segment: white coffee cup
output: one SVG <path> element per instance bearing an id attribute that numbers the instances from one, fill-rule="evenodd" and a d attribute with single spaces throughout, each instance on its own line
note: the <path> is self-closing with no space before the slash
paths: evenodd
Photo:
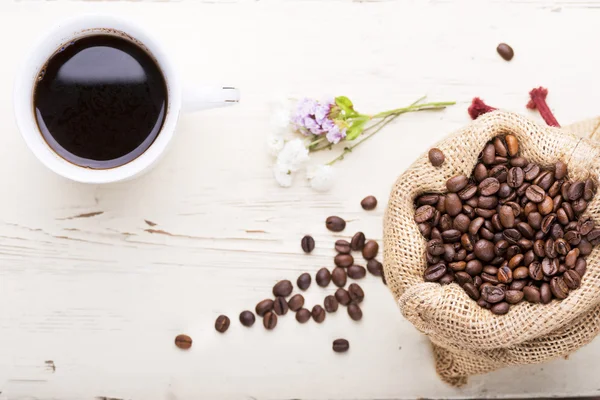
<path id="1" fill-rule="evenodd" d="M 150 169 L 165 152 L 174 135 L 180 111 L 193 111 L 236 104 L 239 100 L 239 91 L 231 87 L 197 87 L 184 93 L 178 74 L 161 46 L 146 30 L 124 20 L 110 16 L 92 15 L 80 17 L 62 22 L 49 32 L 32 48 L 31 52 L 18 71 L 14 89 L 14 108 L 18 127 L 27 145 L 38 159 L 47 167 L 59 175 L 78 182 L 99 184 L 122 181 L 135 177 Z M 161 131 L 150 147 L 138 157 L 123 165 L 109 169 L 90 169 L 73 164 L 58 155 L 45 141 L 37 125 L 34 113 L 33 100 L 34 87 L 38 76 L 42 68 L 55 51 L 63 45 L 75 39 L 96 34 L 107 34 L 124 35 L 144 49 L 155 59 L 163 74 L 167 87 L 168 100 L 167 111 Z"/>

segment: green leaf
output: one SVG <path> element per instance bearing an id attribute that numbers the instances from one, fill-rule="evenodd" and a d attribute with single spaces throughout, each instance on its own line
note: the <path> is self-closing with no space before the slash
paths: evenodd
<path id="1" fill-rule="evenodd" d="M 335 102 L 338 107 L 344 112 L 346 117 L 350 117 L 355 115 L 357 114 L 353 107 L 353 104 L 349 98 L 345 96 L 339 96 L 335 98 Z"/>
<path id="2" fill-rule="evenodd" d="M 347 130 L 346 133 L 346 137 L 345 139 L 349 141 L 355 140 L 356 138 L 362 134 L 365 124 L 369 121 L 366 119 L 356 119 L 352 124 Z"/>

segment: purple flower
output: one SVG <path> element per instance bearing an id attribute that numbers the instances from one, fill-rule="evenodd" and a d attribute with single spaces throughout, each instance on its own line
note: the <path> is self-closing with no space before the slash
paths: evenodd
<path id="1" fill-rule="evenodd" d="M 291 118 L 291 121 L 298 131 L 305 135 L 313 134 L 314 135 L 320 135 L 326 133 L 335 126 L 334 122 L 330 119 L 329 115 L 332 107 L 334 104 L 333 100 L 328 100 L 325 102 L 318 102 L 313 99 L 305 98 L 299 100 L 296 106 L 296 109 Z"/>
<path id="2" fill-rule="evenodd" d="M 342 139 L 346 137 L 346 129 L 340 129 L 337 125 L 333 125 L 335 126 L 330 130 L 328 132 L 326 136 L 327 140 L 332 143 L 335 144 L 339 143 Z"/>

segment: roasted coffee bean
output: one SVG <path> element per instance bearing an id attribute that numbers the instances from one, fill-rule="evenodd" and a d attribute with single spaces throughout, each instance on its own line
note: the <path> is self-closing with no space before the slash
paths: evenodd
<path id="1" fill-rule="evenodd" d="M 463 271 L 461 271 L 456 273 L 455 274 L 454 276 L 457 283 L 462 286 L 466 283 L 473 283 L 473 280 L 471 276 L 467 273 Z"/>
<path id="2" fill-rule="evenodd" d="M 475 243 L 474 248 L 474 252 L 477 258 L 485 262 L 489 262 L 495 257 L 494 248 L 494 244 L 488 240 L 482 239 Z"/>
<path id="3" fill-rule="evenodd" d="M 512 290 L 522 291 L 525 286 L 527 286 L 528 280 L 524 279 L 520 280 L 512 280 L 514 281 L 510 284 L 509 289 Z"/>
<path id="4" fill-rule="evenodd" d="M 502 183 L 506 183 L 508 174 L 508 168 L 504 165 L 497 165 L 495 166 L 489 170 L 488 176 L 494 178 L 496 178 L 502 185 Z"/>
<path id="5" fill-rule="evenodd" d="M 483 282 L 483 281 L 480 276 L 475 276 L 473 279 L 473 283 L 475 286 L 475 287 L 479 288 Z"/>
<path id="6" fill-rule="evenodd" d="M 326 219 L 326 227 L 331 231 L 336 232 L 340 232 L 345 229 L 346 223 L 342 218 L 335 216 L 331 216 Z M 433 217 L 433 209 L 430 205 L 428 209 L 432 213 L 429 217 L 423 220 L 417 220 L 417 218 L 415 215 L 415 221 L 419 223 L 424 222 L 429 218 Z M 420 219 L 426 215 L 421 215 Z"/>
<path id="7" fill-rule="evenodd" d="M 593 197 L 596 191 L 595 185 L 592 179 L 588 178 L 585 182 L 584 187 L 583 199 L 587 201 L 590 201 Z"/>
<path id="8" fill-rule="evenodd" d="M 551 258 L 555 258 L 559 255 L 558 254 L 556 250 L 554 239 L 550 238 L 546 240 L 545 245 L 545 256 Z"/>
<path id="9" fill-rule="evenodd" d="M 345 240 L 341 239 L 335 242 L 335 250 L 340 254 L 350 254 L 351 250 L 352 250 L 349 242 Z"/>
<path id="10" fill-rule="evenodd" d="M 525 217 L 527 217 L 532 213 L 537 213 L 537 204 L 532 202 L 528 202 L 523 208 L 523 213 Z"/>
<path id="11" fill-rule="evenodd" d="M 536 240 L 534 243 L 533 250 L 536 256 L 541 258 L 545 257 L 545 246 L 546 242 L 542 240 Z M 553 248 L 553 243 L 552 246 Z"/>
<path id="12" fill-rule="evenodd" d="M 513 211 L 511 207 L 506 205 L 502 205 L 504 206 L 500 206 L 500 209 L 498 214 L 501 225 L 506 228 L 511 228 L 514 226 L 515 218 Z"/>
<path id="13" fill-rule="evenodd" d="M 533 286 L 526 286 L 523 290 L 525 300 L 526 300 L 531 303 L 539 303 L 541 300 L 541 296 L 540 291 L 537 287 Z"/>
<path id="14" fill-rule="evenodd" d="M 483 267 L 482 263 L 478 260 L 472 260 L 468 262 L 467 262 L 464 269 L 469 275 L 474 276 L 479 275 L 482 271 Z"/>
<path id="15" fill-rule="evenodd" d="M 516 167 L 520 167 L 524 169 L 528 164 L 528 160 L 523 157 L 513 157 L 515 158 L 511 158 L 509 162 L 511 166 Z"/>
<path id="16" fill-rule="evenodd" d="M 303 290 L 307 290 L 310 286 L 312 279 L 310 274 L 306 273 L 302 273 L 298 278 L 297 281 L 297 285 L 299 289 Z"/>
<path id="17" fill-rule="evenodd" d="M 366 274 L 366 270 L 364 267 L 357 265 L 353 265 L 347 268 L 347 276 L 351 278 L 352 279 L 360 279 L 364 278 Z"/>
<path id="18" fill-rule="evenodd" d="M 565 225 L 567 225 L 570 221 L 564 209 L 565 208 L 561 208 L 556 211 L 557 216 L 557 220 L 560 224 Z"/>
<path id="19" fill-rule="evenodd" d="M 311 317 L 311 313 L 308 309 L 304 308 L 302 308 L 296 312 L 296 317 L 295 315 L 296 320 L 300 323 L 306 323 Z"/>
<path id="20" fill-rule="evenodd" d="M 265 329 L 270 330 L 274 329 L 276 327 L 278 319 L 277 315 L 273 312 L 268 312 L 264 315 L 263 320 L 263 325 Z"/>
<path id="21" fill-rule="evenodd" d="M 491 312 L 497 315 L 503 315 L 508 313 L 510 307 L 509 303 L 506 302 L 502 302 L 497 304 L 492 305 L 490 309 Z"/>
<path id="22" fill-rule="evenodd" d="M 494 238 L 494 233 L 486 228 L 485 227 L 480 229 L 479 236 L 483 239 L 487 239 L 485 240 L 492 241 Z"/>
<path id="23" fill-rule="evenodd" d="M 527 221 L 532 228 L 536 229 L 536 230 L 541 228 L 542 216 L 541 214 L 536 211 L 529 214 L 527 218 Z"/>
<path id="24" fill-rule="evenodd" d="M 477 194 L 477 190 L 478 190 L 477 186 L 470 184 L 468 184 L 465 188 L 458 192 L 458 195 L 461 200 L 465 201 L 471 198 Z"/>
<path id="25" fill-rule="evenodd" d="M 507 147 L 502 137 L 498 136 L 493 140 L 494 148 L 495 146 L 495 151 L 497 155 L 502 157 L 506 157 L 508 156 L 508 152 Z"/>
<path id="26" fill-rule="evenodd" d="M 364 297 L 364 292 L 362 288 L 357 284 L 353 283 L 349 285 L 348 290 L 347 290 L 351 300 L 354 303 L 359 303 L 363 301 Z"/>
<path id="27" fill-rule="evenodd" d="M 509 169 L 507 177 L 507 182 L 509 186 L 513 188 L 517 188 L 521 186 L 523 184 L 524 180 L 524 174 L 523 170 L 519 167 L 514 167 L 510 169 Z"/>
<path id="28" fill-rule="evenodd" d="M 335 293 L 335 297 L 338 302 L 343 305 L 347 305 L 350 303 L 351 299 L 348 292 L 344 289 L 343 288 L 339 288 Z"/>
<path id="29" fill-rule="evenodd" d="M 535 234 L 535 232 L 533 228 L 528 224 L 524 222 L 519 222 L 516 226 L 518 230 L 522 235 L 524 237 L 527 239 L 533 239 Z"/>
<path id="30" fill-rule="evenodd" d="M 554 199 L 557 195 L 562 201 L 562 197 L 560 193 L 562 185 L 565 182 L 562 180 L 556 180 L 548 190 L 548 195 Z"/>
<path id="31" fill-rule="evenodd" d="M 567 193 L 568 197 L 569 200 L 572 201 L 576 200 L 582 197 L 585 187 L 585 183 L 581 181 L 571 183 Z"/>
<path id="32" fill-rule="evenodd" d="M 564 271 L 565 273 L 567 269 L 566 266 L 564 264 L 560 264 L 558 270 L 558 275 L 564 274 Z"/>
<path id="33" fill-rule="evenodd" d="M 546 257 L 542 261 L 542 270 L 544 275 L 547 276 L 553 276 L 557 274 L 558 273 L 559 263 L 558 259 L 550 259 Z"/>
<path id="34" fill-rule="evenodd" d="M 554 245 L 556 252 L 560 255 L 565 255 L 570 251 L 570 247 L 568 243 L 562 238 L 559 238 L 555 240 L 555 244 Z"/>
<path id="35" fill-rule="evenodd" d="M 504 289 L 498 287 L 492 286 L 486 286 L 481 289 L 481 297 L 489 303 L 493 304 L 501 302 L 505 299 L 505 293 Z"/>
<path id="36" fill-rule="evenodd" d="M 545 283 L 542 283 L 539 289 L 540 293 L 540 302 L 543 304 L 549 304 L 552 299 L 552 293 L 550 287 L 550 286 L 547 282 L 543 282 Z"/>
<path id="37" fill-rule="evenodd" d="M 246 327 L 252 327 L 255 322 L 255 316 L 251 311 L 245 310 L 247 311 L 242 311 L 239 316 L 239 320 L 242 325 Z"/>
<path id="38" fill-rule="evenodd" d="M 498 271 L 498 268 L 492 265 L 487 265 L 483 267 L 483 272 L 490 275 L 497 275 Z"/>
<path id="39" fill-rule="evenodd" d="M 352 237 L 351 242 L 351 249 L 355 251 L 360 251 L 364 248 L 365 242 L 365 236 L 363 232 L 358 232 Z"/>
<path id="40" fill-rule="evenodd" d="M 572 246 L 576 246 L 580 244 L 581 240 L 581 235 L 578 231 L 570 230 L 572 231 L 568 231 L 565 233 L 563 238 Z"/>
<path id="41" fill-rule="evenodd" d="M 582 238 L 578 246 L 581 255 L 584 256 L 591 254 L 593 247 L 591 243 L 586 239 Z"/>
<path id="42" fill-rule="evenodd" d="M 366 197 L 361 201 L 361 207 L 365 210 L 372 210 L 376 208 L 378 202 L 377 201 L 376 197 L 375 197 L 371 195 Z"/>
<path id="43" fill-rule="evenodd" d="M 439 200 L 440 195 L 434 194 L 426 194 L 418 197 L 416 203 L 418 206 L 425 205 L 430 205 L 435 206 Z"/>
<path id="44" fill-rule="evenodd" d="M 512 258 L 514 255 L 522 253 L 521 252 L 521 250 L 519 246 L 515 244 L 516 245 L 511 245 L 506 252 L 505 256 L 508 259 Z"/>
<path id="45" fill-rule="evenodd" d="M 466 215 L 461 213 L 454 218 L 453 224 L 453 228 L 461 232 L 461 233 L 465 233 L 467 232 L 471 222 L 471 219 L 467 216 Z"/>
<path id="46" fill-rule="evenodd" d="M 567 165 L 563 162 L 562 161 L 558 161 L 555 165 L 555 175 L 556 179 L 562 179 L 566 177 L 567 171 Z"/>
<path id="47" fill-rule="evenodd" d="M 475 300 L 479 300 L 480 294 L 479 289 L 471 283 L 467 282 L 463 285 L 463 289 L 471 299 Z"/>
<path id="48" fill-rule="evenodd" d="M 494 209 L 490 209 L 476 208 L 475 211 L 476 215 L 483 218 L 488 219 L 492 217 L 496 212 L 496 210 Z"/>
<path id="49" fill-rule="evenodd" d="M 519 146 L 517 138 L 513 135 L 510 135 L 510 134 L 505 136 L 505 140 L 507 147 L 509 155 L 512 157 L 516 156 L 518 152 L 519 148 Z"/>
<path id="50" fill-rule="evenodd" d="M 463 189 L 467 186 L 468 182 L 468 178 L 464 175 L 457 175 L 447 180 L 446 185 L 447 188 L 449 192 L 456 193 Z"/>
<path id="51" fill-rule="evenodd" d="M 345 339 L 337 339 L 333 341 L 332 348 L 334 352 L 338 353 L 342 353 L 348 351 L 349 347 L 349 342 Z M 431 155 L 430 158 L 431 160 Z M 433 160 L 432 163 L 433 165 Z"/>
<path id="52" fill-rule="evenodd" d="M 482 298 L 480 298 L 477 300 L 477 304 L 482 308 L 486 309 L 490 309 L 492 305 L 486 301 Z"/>
<path id="53" fill-rule="evenodd" d="M 313 237 L 309 235 L 307 235 L 302 238 L 301 242 L 301 246 L 303 250 L 305 253 L 309 253 L 313 251 L 315 247 L 315 242 Z"/>
<path id="54" fill-rule="evenodd" d="M 511 269 L 507 266 L 503 266 L 498 270 L 497 277 L 499 282 L 504 283 L 511 283 L 513 279 L 512 273 Z"/>
<path id="55" fill-rule="evenodd" d="M 258 303 L 255 308 L 256 314 L 260 316 L 264 316 L 265 314 L 273 309 L 274 304 L 273 300 L 269 299 L 265 299 Z"/>
<path id="56" fill-rule="evenodd" d="M 328 313 L 332 313 L 337 311 L 339 303 L 338 302 L 334 295 L 329 295 L 325 297 L 324 302 L 324 308 Z"/>
<path id="57" fill-rule="evenodd" d="M 543 190 L 548 191 L 554 182 L 554 173 L 551 171 L 544 171 L 539 174 L 537 178 L 533 180 L 533 184 L 540 186 Z"/>
<path id="58" fill-rule="evenodd" d="M 508 267 L 512 270 L 518 267 L 519 266 L 523 265 L 524 254 L 517 254 L 510 258 L 507 264 Z"/>
<path id="59" fill-rule="evenodd" d="M 518 240 L 517 244 L 523 251 L 527 251 L 533 248 L 533 241 L 530 240 L 525 238 L 520 238 L 522 239 Z"/>
<path id="60" fill-rule="evenodd" d="M 480 163 L 478 163 L 475 167 L 473 174 L 474 177 L 476 182 L 480 182 L 484 180 L 484 179 L 488 177 L 488 171 L 484 164 Z"/>
<path id="61" fill-rule="evenodd" d="M 445 157 L 444 153 L 440 150 L 436 148 L 431 148 L 428 153 L 428 157 L 430 162 L 434 167 L 438 167 L 442 165 L 444 163 Z"/>
<path id="62" fill-rule="evenodd" d="M 517 229 L 511 228 L 509 229 L 504 230 L 503 235 L 505 239 L 506 240 L 510 243 L 515 245 L 522 236 L 520 232 Z"/>
<path id="63" fill-rule="evenodd" d="M 373 240 L 368 240 L 365 244 L 362 251 L 362 254 L 365 259 L 368 260 L 372 259 L 376 257 L 378 253 L 379 246 L 377 242 Z M 443 237 L 443 232 L 442 235 Z"/>
<path id="64" fill-rule="evenodd" d="M 512 188 L 505 182 L 503 182 L 502 184 L 501 182 L 499 189 L 497 193 L 498 197 L 504 199 L 508 197 L 513 193 L 514 193 Z"/>
<path id="65" fill-rule="evenodd" d="M 273 310 L 277 315 L 284 315 L 288 312 L 289 308 L 289 307 L 288 303 L 284 297 L 276 297 L 274 301 Z"/>
<path id="66" fill-rule="evenodd" d="M 578 273 L 574 270 L 568 270 L 564 273 L 563 278 L 564 282 L 569 289 L 573 290 L 579 288 L 579 287 L 581 283 L 581 278 Z"/>
<path id="67" fill-rule="evenodd" d="M 288 302 L 288 306 L 291 310 L 295 312 L 299 310 L 304 306 L 305 300 L 303 296 L 299 294 L 296 294 L 290 298 Z"/>
<path id="68" fill-rule="evenodd" d="M 426 223 L 420 223 L 422 224 L 418 224 L 418 228 L 422 236 L 426 237 L 424 238 L 429 238 L 431 233 L 431 225 Z"/>
<path id="69" fill-rule="evenodd" d="M 486 196 L 491 196 L 497 193 L 500 187 L 500 183 L 497 178 L 491 177 L 489 177 L 485 179 L 477 186 L 481 195 Z"/>
<path id="70" fill-rule="evenodd" d="M 348 304 L 347 310 L 348 314 L 352 320 L 357 321 L 361 320 L 362 318 L 362 311 L 358 305 L 353 303 L 352 302 L 349 306 Z"/>
<path id="71" fill-rule="evenodd" d="M 582 198 L 581 198 L 572 202 L 572 206 L 573 210 L 576 214 L 580 214 L 584 212 L 589 204 Z"/>
<path id="72" fill-rule="evenodd" d="M 529 275 L 529 269 L 526 267 L 522 266 L 522 267 L 515 268 L 513 271 L 513 279 L 517 280 L 522 279 L 526 279 Z"/>
<path id="73" fill-rule="evenodd" d="M 579 228 L 579 233 L 584 236 L 589 234 L 593 229 L 594 227 L 594 223 L 590 220 L 583 222 Z"/>
<path id="74" fill-rule="evenodd" d="M 230 320 L 227 316 L 223 315 L 219 315 L 216 320 L 215 323 L 215 328 L 218 332 L 223 333 L 227 331 L 230 325 Z"/>
<path id="75" fill-rule="evenodd" d="M 461 248 L 456 254 L 454 260 L 457 261 L 464 261 L 467 255 L 467 253 L 465 249 Z"/>
<path id="76" fill-rule="evenodd" d="M 446 211 L 446 207 L 445 206 L 446 200 L 444 195 L 440 195 L 439 198 L 438 202 L 435 208 L 438 212 L 443 213 L 447 212 Z"/>
<path id="77" fill-rule="evenodd" d="M 540 172 L 540 168 L 537 164 L 531 163 L 529 163 L 523 168 L 525 180 L 530 181 L 534 180 L 539 174 Z"/>
<path id="78" fill-rule="evenodd" d="M 568 297 L 569 289 L 562 277 L 554 277 L 550 282 L 550 288 L 552 293 L 556 298 L 560 299 L 564 299 Z"/>
<path id="79" fill-rule="evenodd" d="M 554 208 L 554 204 L 552 198 L 546 195 L 542 201 L 542 202 L 538 203 L 538 210 L 541 215 L 544 216 L 548 215 L 552 212 Z"/>
<path id="80" fill-rule="evenodd" d="M 551 214 L 546 215 L 543 219 L 541 225 L 541 231 L 545 234 L 549 232 L 552 226 L 556 221 L 556 214 L 551 213 Z"/>
<path id="81" fill-rule="evenodd" d="M 453 193 L 448 193 L 445 198 L 446 210 L 446 211 L 449 215 L 453 217 L 459 214 L 462 210 L 462 204 L 460 199 L 457 194 Z"/>
<path id="82" fill-rule="evenodd" d="M 505 293 L 505 299 L 507 303 L 512 304 L 516 304 L 523 300 L 524 294 L 521 290 L 507 290 Z"/>
<path id="83" fill-rule="evenodd" d="M 181 334 L 175 337 L 175 345 L 179 348 L 183 350 L 185 350 L 189 349 L 192 345 L 192 339 L 189 335 Z"/>
<path id="84" fill-rule="evenodd" d="M 328 286 L 331 280 L 331 275 L 330 271 L 326 268 L 320 268 L 316 275 L 316 282 L 318 286 L 324 287 Z"/>
<path id="85" fill-rule="evenodd" d="M 347 279 L 346 271 L 342 268 L 341 267 L 338 267 L 334 268 L 331 274 L 332 281 L 336 286 L 340 287 L 344 287 L 346 283 Z"/>
<path id="86" fill-rule="evenodd" d="M 275 284 L 272 291 L 274 296 L 279 296 L 286 297 L 290 295 L 293 289 L 293 287 L 292 283 L 288 280 L 282 280 Z"/>
<path id="87" fill-rule="evenodd" d="M 594 246 L 600 243 L 600 229 L 594 229 L 588 233 L 587 237 L 586 237 L 589 242 Z"/>
<path id="88" fill-rule="evenodd" d="M 382 264 L 378 261 L 374 259 L 372 259 L 368 261 L 367 266 L 368 271 L 372 274 L 376 276 L 381 276 L 383 273 L 383 268 Z"/>
<path id="89" fill-rule="evenodd" d="M 528 269 L 530 278 L 537 281 L 541 281 L 544 277 L 544 271 L 542 267 L 542 263 L 535 261 L 529 265 Z"/>
<path id="90" fill-rule="evenodd" d="M 502 239 L 495 243 L 494 249 L 495 253 L 497 256 L 501 256 L 505 254 L 510 246 L 510 245 L 507 240 Z"/>
<path id="91" fill-rule="evenodd" d="M 540 203 L 546 198 L 546 194 L 544 190 L 540 187 L 536 185 L 532 185 L 527 188 L 527 189 L 525 193 L 526 197 L 531 201 L 535 203 Z"/>
<path id="92" fill-rule="evenodd" d="M 559 239 L 563 237 L 564 235 L 564 231 L 561 225 L 557 223 L 555 223 L 552 227 L 550 231 L 550 235 L 554 240 Z"/>
<path id="93" fill-rule="evenodd" d="M 324 321 L 326 314 L 325 310 L 320 305 L 316 305 L 312 308 L 311 315 L 314 321 L 318 323 L 322 323 Z"/>
<path id="94" fill-rule="evenodd" d="M 440 239 L 431 239 L 427 244 L 427 252 L 433 256 L 437 256 L 442 255 L 445 251 L 444 245 L 442 240 Z"/>
<path id="95" fill-rule="evenodd" d="M 335 265 L 339 267 L 346 268 L 350 266 L 354 263 L 354 259 L 352 255 L 348 254 L 339 254 L 335 256 L 334 261 Z"/>
<path id="96" fill-rule="evenodd" d="M 475 213 L 475 209 L 469 205 L 467 204 L 463 204 L 462 212 L 468 217 L 472 219 L 475 218 L 477 218 L 477 216 Z"/>
<path id="97" fill-rule="evenodd" d="M 482 154 L 482 160 L 484 164 L 489 165 L 494 163 L 495 157 L 495 150 L 494 145 L 490 143 L 485 146 L 483 151 Z"/>
<path id="98" fill-rule="evenodd" d="M 570 250 L 565 257 L 565 265 L 569 268 L 573 268 L 575 265 L 580 254 L 580 250 L 577 248 L 573 248 L 575 249 Z"/>
<path id="99" fill-rule="evenodd" d="M 585 259 L 581 258 L 580 257 L 577 261 L 575 266 L 574 269 L 578 274 L 582 278 L 585 274 L 587 270 L 587 263 Z"/>
<path id="100" fill-rule="evenodd" d="M 454 243 L 460 241 L 462 235 L 460 231 L 455 229 L 452 229 L 442 232 L 442 236 L 443 240 L 447 243 Z M 372 258 L 375 256 L 371 257 Z"/>
<path id="101" fill-rule="evenodd" d="M 561 207 L 563 202 L 563 201 L 561 196 L 559 195 L 557 195 L 553 197 L 553 211 L 551 211 L 556 213 Z"/>

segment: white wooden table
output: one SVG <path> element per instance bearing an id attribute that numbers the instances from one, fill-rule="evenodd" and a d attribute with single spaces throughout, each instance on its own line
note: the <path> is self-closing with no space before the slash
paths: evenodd
<path id="1" fill-rule="evenodd" d="M 365 280 L 364 320 L 354 324 L 343 311 L 328 316 L 324 324 L 299 324 L 288 314 L 271 333 L 256 324 L 251 330 L 240 327 L 237 314 L 267 296 L 274 282 L 331 265 L 333 241 L 359 230 L 380 241 L 386 197 L 396 176 L 435 141 L 468 122 L 466 108 L 472 96 L 480 96 L 493 105 L 524 113 L 528 90 L 541 84 L 551 89 L 549 102 L 564 125 L 600 113 L 598 26 L 600 11 L 592 1 L 506 1 L 458 3 L 454 1 L 324 2 L 286 1 L 80 2 L 3 0 L 0 4 L 0 37 L 3 45 L 0 66 L 0 182 L 0 400 L 11 399 L 340 399 L 544 396 L 598 394 L 600 342 L 596 341 L 568 359 L 544 365 L 510 369 L 471 379 L 469 386 L 459 390 L 448 387 L 436 377 L 427 341 L 399 313 L 389 292 L 373 276 Z M 64 181 L 43 168 L 26 148 L 13 121 L 11 100 L 13 76 L 30 43 L 61 18 L 88 12 L 111 12 L 152 28 L 180 61 L 181 72 L 188 81 L 222 81 L 242 88 L 243 101 L 238 107 L 182 116 L 178 136 L 167 158 L 151 173 L 131 183 L 105 186 L 86 186 Z M 277 93 L 301 96 L 347 95 L 366 113 L 404 105 L 426 93 L 431 100 L 458 100 L 458 105 L 442 113 L 406 115 L 339 164 L 337 186 L 327 194 L 315 194 L 300 179 L 292 189 L 278 188 L 272 177 L 264 144 L 268 128 L 268 101 Z M 351 221 L 343 234 L 334 236 L 324 229 L 324 218 L 335 213 Z M 309 257 L 300 252 L 299 240 L 306 232 L 315 235 L 318 249 Z M 351 340 L 351 352 L 340 356 L 331 352 L 331 341 L 339 336 Z M 230 315 L 233 325 L 224 336 L 214 331 L 214 318 L 221 313 Z M 517 56 L 507 64 L 494 51 L 500 41 L 511 43 Z M 191 351 L 183 352 L 173 346 L 173 338 L 185 332 L 195 339 Z M 367 194 L 375 194 L 381 202 L 376 211 L 366 213 L 358 203 Z M 306 295 L 309 306 L 318 302 L 334 288 L 323 290 L 313 285 Z"/>

